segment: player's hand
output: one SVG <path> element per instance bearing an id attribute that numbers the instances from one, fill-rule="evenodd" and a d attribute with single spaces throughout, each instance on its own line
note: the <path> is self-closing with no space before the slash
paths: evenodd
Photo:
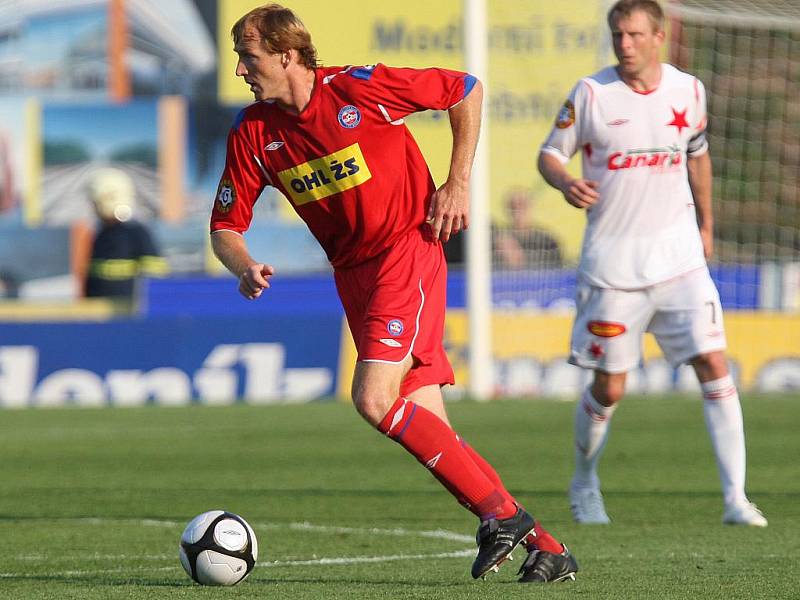
<path id="1" fill-rule="evenodd" d="M 239 292 L 246 298 L 252 300 L 258 298 L 262 294 L 263 290 L 270 287 L 269 280 L 274 273 L 273 267 L 265 264 L 252 264 L 241 275 L 239 281 Z"/>
<path id="2" fill-rule="evenodd" d="M 468 185 L 448 180 L 437 190 L 432 194 L 426 221 L 429 225 L 435 239 L 439 239 L 443 242 L 447 242 L 452 235 L 468 228 L 469 222 L 469 194 Z"/>
<path id="3" fill-rule="evenodd" d="M 714 241 L 713 230 L 701 228 L 700 232 L 704 253 L 705 258 L 708 260 L 713 254 L 714 248 Z"/>
<path id="4" fill-rule="evenodd" d="M 599 186 L 598 182 L 592 180 L 578 179 L 572 179 L 566 183 L 561 190 L 568 203 L 578 208 L 584 209 L 594 206 L 600 198 L 599 192 L 597 190 Z"/>

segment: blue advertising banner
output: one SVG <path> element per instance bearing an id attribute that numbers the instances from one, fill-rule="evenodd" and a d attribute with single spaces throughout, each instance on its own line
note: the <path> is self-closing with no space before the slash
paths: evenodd
<path id="1" fill-rule="evenodd" d="M 230 277 L 193 277 L 144 280 L 140 309 L 143 316 L 163 318 L 179 316 L 217 316 L 223 313 L 254 318 L 282 315 L 325 314 L 343 315 L 332 274 L 317 274 L 273 277 L 271 288 L 256 302 L 249 301 L 236 294 L 236 281 Z M 577 275 L 573 269 L 549 269 L 512 272 L 496 271 L 492 279 L 492 301 L 495 308 L 527 308 L 564 310 L 573 308 Z M 761 280 L 760 268 L 756 265 L 713 265 L 709 270 L 720 292 L 723 307 L 727 310 L 750 310 L 760 308 L 759 299 Z M 447 308 L 466 308 L 466 276 L 463 270 L 451 269 L 448 276 Z"/>
<path id="2" fill-rule="evenodd" d="M 305 315 L 252 319 L 203 319 L 117 320 L 99 323 L 0 323 L 0 407 L 81 405 L 85 406 L 119 405 L 132 406 L 148 404 L 181 405 L 193 402 L 209 404 L 293 402 L 332 396 L 335 390 L 342 321 L 338 315 Z"/>

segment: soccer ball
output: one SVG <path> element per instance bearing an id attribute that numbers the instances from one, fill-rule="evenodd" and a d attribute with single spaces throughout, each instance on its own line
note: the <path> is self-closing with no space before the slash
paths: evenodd
<path id="1" fill-rule="evenodd" d="M 184 569 L 193 580 L 203 585 L 231 586 L 243 581 L 252 570 L 258 555 L 257 540 L 251 527 L 243 518 L 233 513 L 220 510 L 213 510 L 198 515 L 188 524 L 181 537 L 179 553 L 181 563 Z"/>

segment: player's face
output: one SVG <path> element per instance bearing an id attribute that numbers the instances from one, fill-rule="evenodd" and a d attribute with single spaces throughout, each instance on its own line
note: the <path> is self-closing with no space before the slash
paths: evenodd
<path id="1" fill-rule="evenodd" d="M 659 51 L 664 39 L 664 32 L 657 29 L 644 11 L 634 11 L 627 17 L 622 17 L 617 20 L 611 31 L 614 49 L 622 75 L 630 77 L 636 77 L 649 67 L 656 65 L 659 61 Z"/>
<path id="2" fill-rule="evenodd" d="M 242 38 L 234 49 L 238 56 L 236 75 L 242 77 L 249 86 L 257 101 L 281 99 L 288 90 L 288 82 L 284 66 L 284 55 L 280 53 L 272 53 L 268 51 L 260 40 L 260 36 L 255 28 L 247 27 L 244 32 Z"/>

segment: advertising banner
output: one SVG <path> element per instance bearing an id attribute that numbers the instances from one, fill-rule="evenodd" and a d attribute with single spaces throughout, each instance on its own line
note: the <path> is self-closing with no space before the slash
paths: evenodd
<path id="1" fill-rule="evenodd" d="M 339 350 L 340 318 L 336 315 L 282 316 L 269 319 L 188 319 L 118 320 L 95 323 L 1 323 L 0 331 L 0 407 L 11 408 L 76 405 L 93 406 L 185 405 L 193 402 L 209 404 L 297 402 L 334 395 Z"/>
<path id="2" fill-rule="evenodd" d="M 558 314 L 535 311 L 496 311 L 493 316 L 493 347 L 495 382 L 494 391 L 497 396 L 536 396 L 577 398 L 591 379 L 592 372 L 567 363 L 573 315 L 567 312 Z M 737 311 L 724 315 L 728 345 L 727 355 L 734 379 L 743 392 L 779 392 L 800 390 L 800 315 L 776 313 Z M 699 398 L 699 386 L 691 366 L 683 366 L 676 370 L 664 360 L 654 338 L 646 334 L 643 348 L 644 360 L 640 368 L 628 373 L 627 392 L 659 394 L 674 392 L 697 392 Z M 464 394 L 468 387 L 468 323 L 466 310 L 449 309 L 445 327 L 445 345 L 455 372 L 456 387 L 444 389 L 446 394 L 457 397 Z M 348 396 L 355 355 L 349 336 L 342 335 L 342 362 L 340 366 L 339 396 Z"/>

